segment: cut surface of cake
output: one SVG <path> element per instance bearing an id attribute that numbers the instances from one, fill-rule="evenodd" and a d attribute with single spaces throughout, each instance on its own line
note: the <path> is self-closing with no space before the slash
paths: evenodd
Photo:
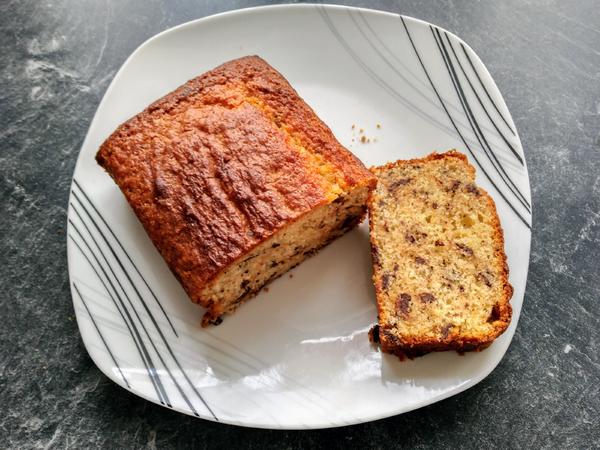
<path id="1" fill-rule="evenodd" d="M 372 169 L 378 178 L 378 183 L 369 200 L 369 214 L 374 283 L 378 310 L 378 324 L 371 330 L 371 339 L 379 343 L 382 350 L 400 357 L 415 357 L 432 351 L 455 350 L 459 352 L 484 349 L 506 329 L 510 321 L 512 288 L 508 281 L 508 272 L 502 231 L 494 202 L 486 192 L 475 185 L 475 170 L 462 153 L 452 150 L 442 154 L 434 153 L 424 158 L 396 162 Z"/>
<path id="2" fill-rule="evenodd" d="M 273 279 L 279 276 L 334 239 L 356 226 L 365 217 L 368 194 L 377 181 L 357 158 L 340 145 L 330 130 L 279 73 L 259 57 L 249 56 L 228 62 L 184 84 L 120 126 L 103 144 L 95 159 L 115 180 L 154 244 L 191 299 L 207 308 L 202 325 L 219 324 L 223 314 L 229 313 Z"/>

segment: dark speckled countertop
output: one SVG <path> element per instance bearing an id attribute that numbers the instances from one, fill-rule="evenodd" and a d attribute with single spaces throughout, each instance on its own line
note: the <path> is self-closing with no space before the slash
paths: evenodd
<path id="1" fill-rule="evenodd" d="M 97 369 L 85 351 L 74 318 L 66 265 L 66 210 L 70 182 L 77 154 L 100 99 L 121 64 L 140 43 L 158 32 L 191 19 L 264 2 L 233 0 L 214 2 L 150 0 L 6 0 L 0 3 L 0 285 L 2 313 L 0 317 L 0 448 L 28 448 L 331 448 L 600 448 L 600 5 L 597 0 L 459 1 L 381 1 L 347 3 L 403 13 L 432 22 L 458 34 L 476 50 L 494 77 L 518 126 L 529 167 L 534 207 L 533 244 L 524 308 L 514 340 L 501 364 L 486 380 L 460 395 L 408 414 L 346 428 L 304 432 L 255 430 L 199 421 L 142 400 L 112 383 Z"/>

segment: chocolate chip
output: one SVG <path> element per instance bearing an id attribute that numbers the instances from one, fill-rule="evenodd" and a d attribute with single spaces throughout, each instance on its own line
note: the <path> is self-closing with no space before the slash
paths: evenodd
<path id="1" fill-rule="evenodd" d="M 384 291 L 389 287 L 389 284 L 391 276 L 389 273 L 384 273 L 381 278 L 381 286 Z"/>
<path id="2" fill-rule="evenodd" d="M 487 320 L 488 323 L 491 323 L 498 320 L 500 317 L 500 308 L 498 303 L 496 303 L 493 307 Z"/>
<path id="3" fill-rule="evenodd" d="M 449 323 L 442 327 L 440 331 L 442 336 L 444 339 L 447 338 L 450 332 L 450 331 L 453 327 L 453 325 Z"/>
<path id="4" fill-rule="evenodd" d="M 484 283 L 486 286 L 491 287 L 492 287 L 492 283 L 489 277 L 485 273 L 481 272 L 477 274 L 477 280 Z"/>
<path id="5" fill-rule="evenodd" d="M 464 254 L 468 256 L 472 256 L 473 254 L 473 250 L 469 247 L 461 243 L 456 243 L 456 247 L 461 250 Z"/>
<path id="6" fill-rule="evenodd" d="M 395 263 L 393 267 L 393 272 L 397 272 L 399 268 L 399 267 L 397 263 Z"/>
<path id="7" fill-rule="evenodd" d="M 408 315 L 410 308 L 411 301 L 411 297 L 409 294 L 405 293 L 401 293 L 396 303 L 396 310 L 399 315 L 405 319 Z"/>
<path id="8" fill-rule="evenodd" d="M 358 222 L 361 216 L 349 215 L 342 223 L 339 228 L 342 230 L 349 230 L 353 228 Z"/>
<path id="9" fill-rule="evenodd" d="M 389 190 L 395 191 L 396 190 L 402 186 L 409 184 L 412 180 L 411 178 L 404 178 L 393 182 L 389 185 Z"/>
<path id="10" fill-rule="evenodd" d="M 478 188 L 472 183 L 465 185 L 465 187 L 466 191 L 470 193 L 475 195 L 475 196 L 479 197 L 481 194 Z"/>
<path id="11" fill-rule="evenodd" d="M 271 247 L 272 248 L 276 248 L 280 246 L 282 244 L 278 243 L 273 243 Z"/>
<path id="12" fill-rule="evenodd" d="M 441 247 L 439 246 L 444 246 L 444 243 L 440 240 L 436 240 L 435 242 L 435 246 Z"/>
<path id="13" fill-rule="evenodd" d="M 270 267 L 272 268 L 276 267 L 279 263 L 276 261 L 271 261 Z"/>
<path id="14" fill-rule="evenodd" d="M 242 289 L 246 289 L 250 283 L 250 280 L 246 280 L 248 279 L 241 281 L 240 288 Z"/>
<path id="15" fill-rule="evenodd" d="M 257 253 L 256 255 L 255 255 L 248 257 L 241 262 L 244 263 L 259 256 Z"/>
<path id="16" fill-rule="evenodd" d="M 396 347 L 401 345 L 401 343 L 398 337 L 391 331 L 385 328 L 379 328 L 379 333 L 380 341 L 385 341 L 389 346 Z"/>
<path id="17" fill-rule="evenodd" d="M 435 296 L 430 293 L 421 293 L 419 296 L 420 300 L 424 303 L 431 303 L 435 301 L 437 301 L 436 300 Z"/>
<path id="18" fill-rule="evenodd" d="M 369 332 L 369 336 L 370 340 L 374 343 L 378 343 L 380 342 L 379 331 L 379 325 L 377 324 L 371 328 Z"/>
<path id="19" fill-rule="evenodd" d="M 376 245 L 372 244 L 371 247 L 371 249 L 372 261 L 374 265 L 379 266 L 380 262 L 379 250 L 378 249 Z"/>
<path id="20" fill-rule="evenodd" d="M 449 189 L 450 192 L 455 193 L 457 189 L 458 189 L 461 184 L 461 182 L 457 180 L 454 180 L 451 185 Z"/>
<path id="21" fill-rule="evenodd" d="M 431 205 L 433 209 L 437 209 L 439 205 L 435 202 L 433 203 L 431 204 L 433 205 Z"/>
<path id="22" fill-rule="evenodd" d="M 423 265 L 427 263 L 427 260 L 419 256 L 415 257 L 415 262 L 420 265 Z"/>
<path id="23" fill-rule="evenodd" d="M 211 324 L 215 326 L 220 325 L 223 321 L 223 320 L 222 316 L 220 316 L 210 322 Z"/>
<path id="24" fill-rule="evenodd" d="M 417 230 L 417 231 L 406 232 L 404 237 L 406 241 L 412 244 L 428 236 L 428 234 Z"/>

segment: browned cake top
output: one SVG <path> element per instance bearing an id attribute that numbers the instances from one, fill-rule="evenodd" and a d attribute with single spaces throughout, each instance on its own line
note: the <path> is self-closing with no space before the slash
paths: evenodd
<path id="1" fill-rule="evenodd" d="M 114 178 L 155 244 L 192 299 L 197 302 L 199 291 L 225 267 L 286 224 L 319 205 L 331 201 L 351 186 L 373 182 L 372 176 L 354 156 L 339 144 L 331 132 L 281 75 L 259 57 L 253 56 L 231 61 L 186 83 L 119 127 L 101 146 L 96 159 Z"/>

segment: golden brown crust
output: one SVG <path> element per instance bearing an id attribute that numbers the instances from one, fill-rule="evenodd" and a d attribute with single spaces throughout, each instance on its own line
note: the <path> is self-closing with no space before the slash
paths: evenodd
<path id="1" fill-rule="evenodd" d="M 462 153 L 454 149 L 452 149 L 442 153 L 434 152 L 422 158 L 417 158 L 405 160 L 400 160 L 389 162 L 381 166 L 371 167 L 370 170 L 376 175 L 381 172 L 383 172 L 396 167 L 409 165 L 422 164 L 437 160 L 442 160 L 448 158 L 455 158 L 465 162 L 472 174 L 475 174 L 475 168 L 468 162 L 468 158 Z"/>
<path id="2" fill-rule="evenodd" d="M 368 202 L 371 250 L 373 266 L 373 281 L 376 293 L 379 323 L 373 327 L 369 334 L 370 340 L 379 344 L 382 351 L 398 356 L 400 359 L 417 357 L 433 351 L 455 350 L 461 353 L 468 351 L 479 351 L 488 347 L 509 325 L 512 315 L 510 300 L 513 293 L 513 289 L 508 280 L 509 271 L 504 246 L 504 234 L 497 214 L 494 214 L 494 227 L 495 257 L 501 266 L 500 281 L 502 285 L 503 298 L 498 301 L 498 308 L 494 310 L 495 317 L 493 330 L 484 335 L 462 336 L 450 335 L 427 339 L 422 337 L 416 338 L 404 337 L 400 339 L 390 330 L 387 323 L 381 319 L 384 317 L 383 290 L 381 281 L 378 276 L 378 269 L 380 265 L 380 256 L 375 240 L 375 231 L 373 227 L 377 213 L 377 209 L 374 204 L 375 191 L 371 191 Z M 466 156 L 455 150 L 450 150 L 444 153 L 433 153 L 423 158 L 391 162 L 379 167 L 370 168 L 373 173 L 378 174 L 399 166 L 425 164 L 431 161 L 449 158 L 457 158 L 463 161 L 474 177 L 475 169 L 468 161 Z M 477 187 L 478 192 L 486 199 L 491 210 L 496 211 L 495 202 L 484 189 Z"/>
<path id="3" fill-rule="evenodd" d="M 199 293 L 228 266 L 280 229 L 314 208 L 330 201 L 339 189 L 374 183 L 374 178 L 358 159 L 338 143 L 332 133 L 280 74 L 259 57 L 251 56 L 228 62 L 184 84 L 120 126 L 101 146 L 96 156 L 97 161 L 116 181 L 155 245 L 193 301 L 211 307 Z M 314 170 L 315 163 L 326 167 L 326 176 Z"/>

